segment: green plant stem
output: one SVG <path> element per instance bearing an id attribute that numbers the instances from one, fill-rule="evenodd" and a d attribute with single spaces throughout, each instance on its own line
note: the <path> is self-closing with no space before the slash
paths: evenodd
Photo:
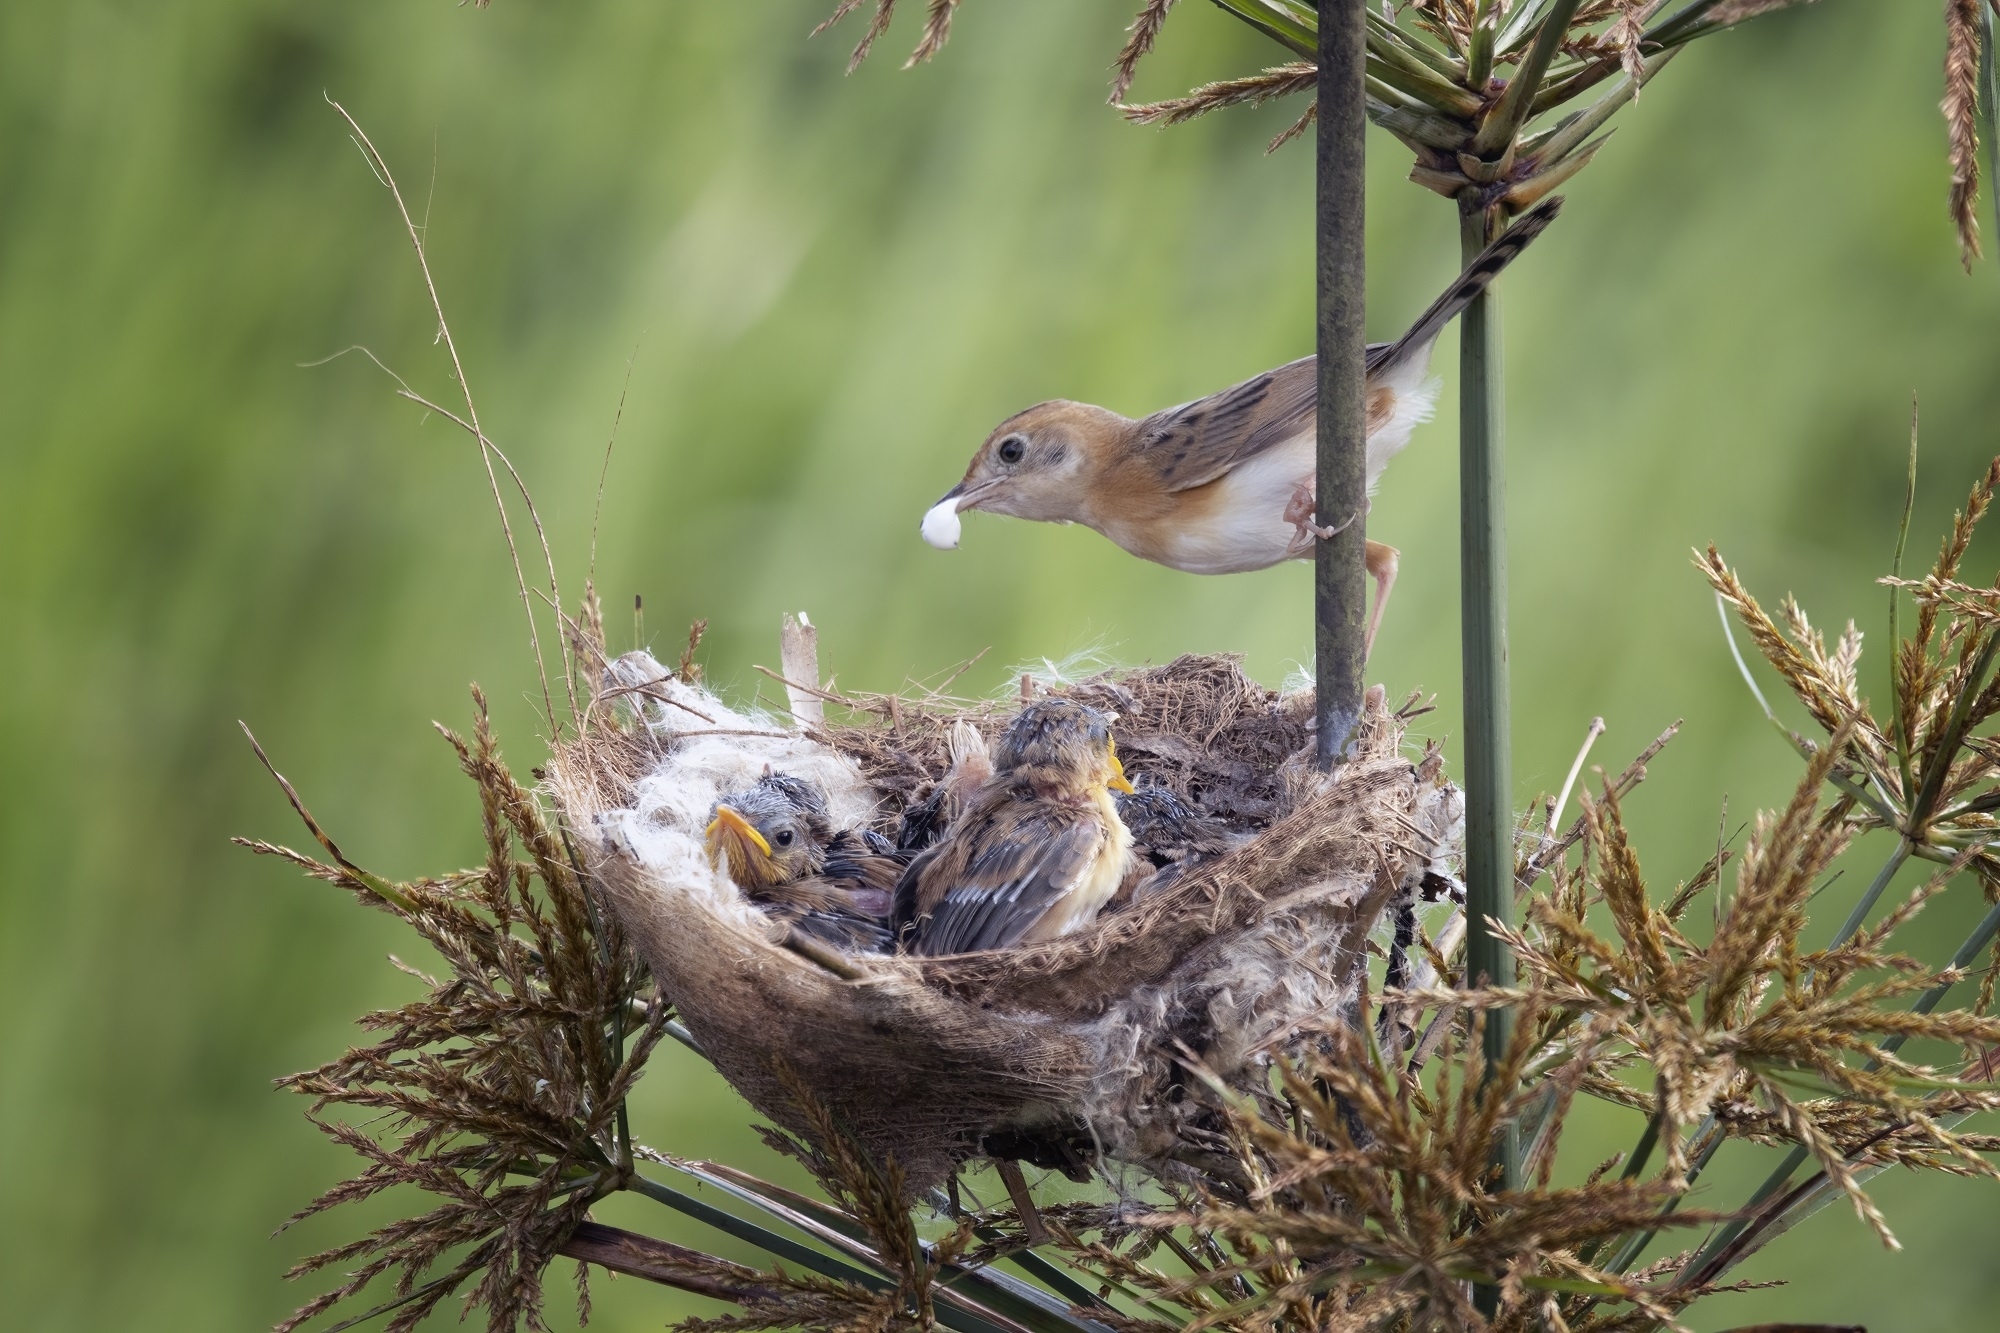
<path id="1" fill-rule="evenodd" d="M 1315 32 L 1312 25 L 1313 11 L 1302 3 L 1287 3 L 1283 0 L 1211 0 L 1216 6 L 1302 56 L 1313 59 L 1316 52 Z"/>
<path id="2" fill-rule="evenodd" d="M 1870 912 L 1897 872 L 1911 855 L 1912 846 L 1908 838 L 1900 838 L 1895 849 L 1876 875 L 1828 946 L 1829 951 L 1848 942 L 1861 927 Z"/>
<path id="3" fill-rule="evenodd" d="M 1381 16 L 1372 7 L 1365 14 L 1369 30 L 1371 50 L 1380 50 L 1383 44 L 1393 45 L 1462 88 L 1465 74 L 1463 62 L 1456 60 L 1414 37 L 1394 22 Z"/>
<path id="4" fill-rule="evenodd" d="M 1540 26 L 1533 44 L 1522 60 L 1500 101 L 1488 114 L 1474 140 L 1471 152 L 1482 159 L 1492 159 L 1510 144 L 1531 110 L 1537 93 L 1581 0 L 1554 0 Z"/>
<path id="5" fill-rule="evenodd" d="M 637 1174 L 628 1177 L 627 1188 L 772 1255 L 829 1278 L 883 1290 L 896 1285 L 881 1273 L 868 1271 L 814 1249 L 645 1176 Z"/>
<path id="6" fill-rule="evenodd" d="M 1475 116 L 1484 102 L 1464 89 L 1448 83 L 1419 62 L 1411 59 L 1401 64 L 1371 55 L 1366 67 L 1370 75 L 1432 110 L 1467 117 Z"/>
<path id="7" fill-rule="evenodd" d="M 1463 148 L 1470 138 L 1469 134 L 1460 124 L 1408 105 L 1386 85 L 1370 79 L 1368 89 L 1369 95 L 1367 110 L 1370 119 L 1414 149 L 1419 146 L 1455 152 Z"/>
<path id="8" fill-rule="evenodd" d="M 1590 89 L 1619 73 L 1622 68 L 1619 61 L 1611 56 L 1559 69 L 1548 77 L 1533 99 L 1526 118 L 1532 119 L 1571 101 Z"/>
<path id="9" fill-rule="evenodd" d="M 1648 1120 L 1640 1138 L 1632 1150 L 1621 1174 L 1621 1179 L 1632 1180 L 1642 1173 L 1657 1143 L 1661 1126 L 1661 1115 L 1657 1111 Z"/>
<path id="10" fill-rule="evenodd" d="M 864 1228 L 846 1212 L 825 1202 L 772 1183 L 723 1164 L 667 1158 L 675 1170 L 725 1192 L 796 1227 L 808 1224 L 807 1234 L 815 1234 L 814 1227 L 833 1232 L 846 1241 L 862 1245 L 870 1244 Z M 987 1267 L 953 1263 L 941 1266 L 942 1279 L 948 1286 L 965 1282 L 982 1287 L 980 1298 L 1000 1312 L 1019 1319 L 1023 1315 L 1069 1317 L 1059 1304 L 1004 1275 L 991 1272 Z M 1073 1306 L 1110 1308 L 1106 1303 L 1060 1268 L 1031 1250 L 1017 1250 L 1002 1257 L 1051 1287 L 1063 1301 Z M 991 1227 L 975 1227 L 975 1235 L 986 1241 L 1000 1240 L 1002 1233 Z M 949 1206 L 941 1191 L 934 1191 L 933 1204 Z M 1023 1299 L 1036 1308 L 1024 1312 L 1019 1305 Z"/>
<path id="11" fill-rule="evenodd" d="M 1483 95 L 1492 74 L 1495 48 L 1495 17 L 1492 12 L 1498 0 L 1476 0 L 1467 55 L 1467 85 L 1473 92 Z"/>
<path id="12" fill-rule="evenodd" d="M 1366 579 L 1363 567 L 1367 503 L 1365 417 L 1365 266 L 1366 0 L 1319 0 L 1318 42 L 1317 203 L 1317 442 L 1315 507 L 1319 523 L 1338 530 L 1315 543 L 1315 633 L 1317 757 L 1321 768 L 1333 768 L 1344 752 L 1360 713 L 1365 665 Z"/>
<path id="13" fill-rule="evenodd" d="M 1506 537 L 1499 311 L 1496 293 L 1490 289 L 1461 315 L 1461 599 L 1465 726 L 1467 929 L 1465 960 L 1467 985 L 1511 986 L 1514 980 L 1514 958 L 1492 926 L 1513 921 L 1513 870 L 1506 618 Z M 1503 1190 L 1517 1189 L 1520 1181 L 1520 1127 L 1510 1121 L 1500 1128 L 1491 1152 Z M 1512 1038 L 1512 1012 L 1503 1008 L 1490 1011 L 1482 1031 L 1487 1069 L 1499 1068 Z M 1488 243 L 1494 219 L 1484 208 L 1461 207 L 1462 262 L 1470 262 Z M 1489 1313 L 1498 1308 L 1498 1288 L 1477 1287 L 1474 1302 Z"/>
<path id="14" fill-rule="evenodd" d="M 1544 143 L 1535 148 L 1535 155 L 1540 161 L 1553 164 L 1561 161 L 1599 129 L 1619 110 L 1634 97 L 1640 88 L 1677 55 L 1680 49 L 1676 46 L 1646 59 L 1640 79 L 1636 82 L 1628 78 L 1589 107 L 1564 124 Z"/>
<path id="15" fill-rule="evenodd" d="M 1979 4 L 1980 28 L 1980 63 L 1978 75 L 1978 133 L 1986 151 L 1986 185 L 1996 224 L 1996 236 L 2000 236 L 2000 74 L 1996 74 L 1995 31 L 1995 12 L 1990 2 Z"/>
<path id="16" fill-rule="evenodd" d="M 1509 56 L 1525 41 L 1547 9 L 1550 0 L 1519 0 L 1501 27 L 1495 43 L 1495 59 Z"/>
<path id="17" fill-rule="evenodd" d="M 1646 33 L 1647 40 L 1664 44 L 1682 42 L 1700 34 L 1709 13 L 1721 4 L 1723 0 L 1695 0 L 1655 26 Z"/>
<path id="18" fill-rule="evenodd" d="M 773 1255 L 830 1278 L 851 1282 L 876 1291 L 894 1290 L 898 1282 L 872 1263 L 873 1272 L 823 1253 L 651 1179 L 636 1174 L 627 1178 L 626 1187 Z M 937 1321 L 958 1333 L 1075 1333 L 1088 1326 L 1065 1316 L 1024 1321 L 992 1310 L 997 1318 L 983 1317 L 980 1305 L 950 1290 L 948 1283 L 936 1307 Z"/>

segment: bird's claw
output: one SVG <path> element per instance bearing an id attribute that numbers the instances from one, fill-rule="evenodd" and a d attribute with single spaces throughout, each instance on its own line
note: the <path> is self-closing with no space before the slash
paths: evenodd
<path id="1" fill-rule="evenodd" d="M 1293 525 L 1297 531 L 1299 546 L 1309 546 L 1311 538 L 1329 540 L 1353 524 L 1355 516 L 1336 526 L 1320 525 L 1314 505 L 1314 494 L 1303 483 L 1295 489 L 1284 515 L 1285 521 Z"/>

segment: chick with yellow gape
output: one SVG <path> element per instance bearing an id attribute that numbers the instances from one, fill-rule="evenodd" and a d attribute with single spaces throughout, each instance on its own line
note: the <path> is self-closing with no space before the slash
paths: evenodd
<path id="1" fill-rule="evenodd" d="M 958 545 L 961 512 L 979 510 L 1034 520 L 1087 525 L 1136 556 L 1187 572 L 1212 575 L 1248 571 L 1312 556 L 1315 540 L 1333 535 L 1360 515 L 1335 516 L 1331 527 L 1315 516 L 1317 357 L 1310 355 L 1208 396 L 1134 420 L 1095 405 L 1061 400 L 1040 403 L 1002 422 L 975 453 L 962 479 L 925 514 L 920 532 L 941 550 Z M 1557 217 L 1562 200 L 1551 197 L 1522 216 L 1471 263 L 1400 339 L 1366 349 L 1366 477 L 1370 495 L 1391 458 L 1406 446 L 1416 424 L 1429 416 L 1438 388 L 1427 372 L 1435 339 Z M 1397 573 L 1398 551 L 1371 539 L 1364 558 L 1377 592 L 1365 642 L 1371 647 Z"/>
<path id="2" fill-rule="evenodd" d="M 799 933 L 848 952 L 884 952 L 893 940 L 887 924 L 893 891 L 905 864 L 885 843 L 866 831 L 832 830 L 824 796 L 810 783 L 788 774 L 768 773 L 753 786 L 725 797 L 715 808 L 705 834 L 711 862 L 730 877 L 751 901 Z"/>
<path id="3" fill-rule="evenodd" d="M 991 774 L 971 797 L 940 840 L 913 860 L 897 884 L 893 917 L 907 950 L 920 955 L 954 954 L 1043 942 L 1076 932 L 1091 924 L 1137 869 L 1130 836 L 1111 793 L 1132 791 L 1116 753 L 1109 715 L 1069 699 L 1047 698 L 1026 705 L 991 748 Z"/>

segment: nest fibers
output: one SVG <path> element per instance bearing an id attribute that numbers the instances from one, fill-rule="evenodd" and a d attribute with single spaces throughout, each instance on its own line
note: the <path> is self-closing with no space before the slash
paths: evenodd
<path id="1" fill-rule="evenodd" d="M 638 652 L 613 662 L 582 738 L 560 747 L 549 773 L 554 792 L 594 879 L 709 1060 L 758 1110 L 795 1131 L 808 1131 L 793 1088 L 806 1085 L 876 1156 L 897 1161 L 913 1189 L 929 1186 L 977 1155 L 1018 1158 L 1080 1174 L 1098 1155 L 1232 1184 L 1233 1158 L 1209 1080 L 1260 1093 L 1270 1059 L 1310 1047 L 1356 1011 L 1368 934 L 1385 909 L 1451 877 L 1463 804 L 1434 750 L 1415 763 L 1402 753 L 1403 724 L 1372 695 L 1351 759 L 1329 778 L 1310 769 L 1311 695 L 1273 693 L 1247 679 L 1233 658 L 1185 657 L 1166 666 L 1104 675 L 1049 691 L 1115 711 L 1118 748 L 1135 782 L 1162 784 L 1251 838 L 1076 934 L 1035 946 L 935 958 L 795 952 L 778 926 L 708 863 L 701 832 L 719 795 L 753 783 L 768 768 L 817 782 L 839 827 L 869 826 L 893 833 L 906 806 L 924 798 L 949 767 L 951 727 L 963 719 L 991 738 L 1007 720 L 1001 706 L 885 699 L 856 725 L 814 725 L 801 732 L 737 711 Z"/>

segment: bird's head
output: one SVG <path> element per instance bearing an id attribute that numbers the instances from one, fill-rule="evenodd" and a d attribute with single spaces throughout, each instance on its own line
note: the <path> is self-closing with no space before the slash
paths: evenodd
<path id="1" fill-rule="evenodd" d="M 959 513 L 975 509 L 1039 521 L 1062 522 L 1089 521 L 1087 476 L 1094 460 L 1105 450 L 1113 447 L 1132 423 L 1116 413 L 1088 404 L 1057 400 L 1036 405 L 1004 421 L 986 439 L 972 459 L 963 478 L 927 512 L 920 528 L 925 540 L 942 550 L 956 547 L 959 537 Z"/>
<path id="2" fill-rule="evenodd" d="M 715 808 L 704 836 L 712 863 L 748 892 L 770 889 L 817 873 L 823 868 L 831 832 L 823 796 L 810 784 L 786 774 L 770 774 L 749 788 L 727 796 Z"/>
<path id="3" fill-rule="evenodd" d="M 1053 794 L 1080 794 L 1110 789 L 1131 794 L 1133 789 L 1116 754 L 1109 714 L 1071 700 L 1045 699 L 1028 704 L 1009 725 L 994 748 L 993 760 L 996 778 L 1026 785 Z"/>

